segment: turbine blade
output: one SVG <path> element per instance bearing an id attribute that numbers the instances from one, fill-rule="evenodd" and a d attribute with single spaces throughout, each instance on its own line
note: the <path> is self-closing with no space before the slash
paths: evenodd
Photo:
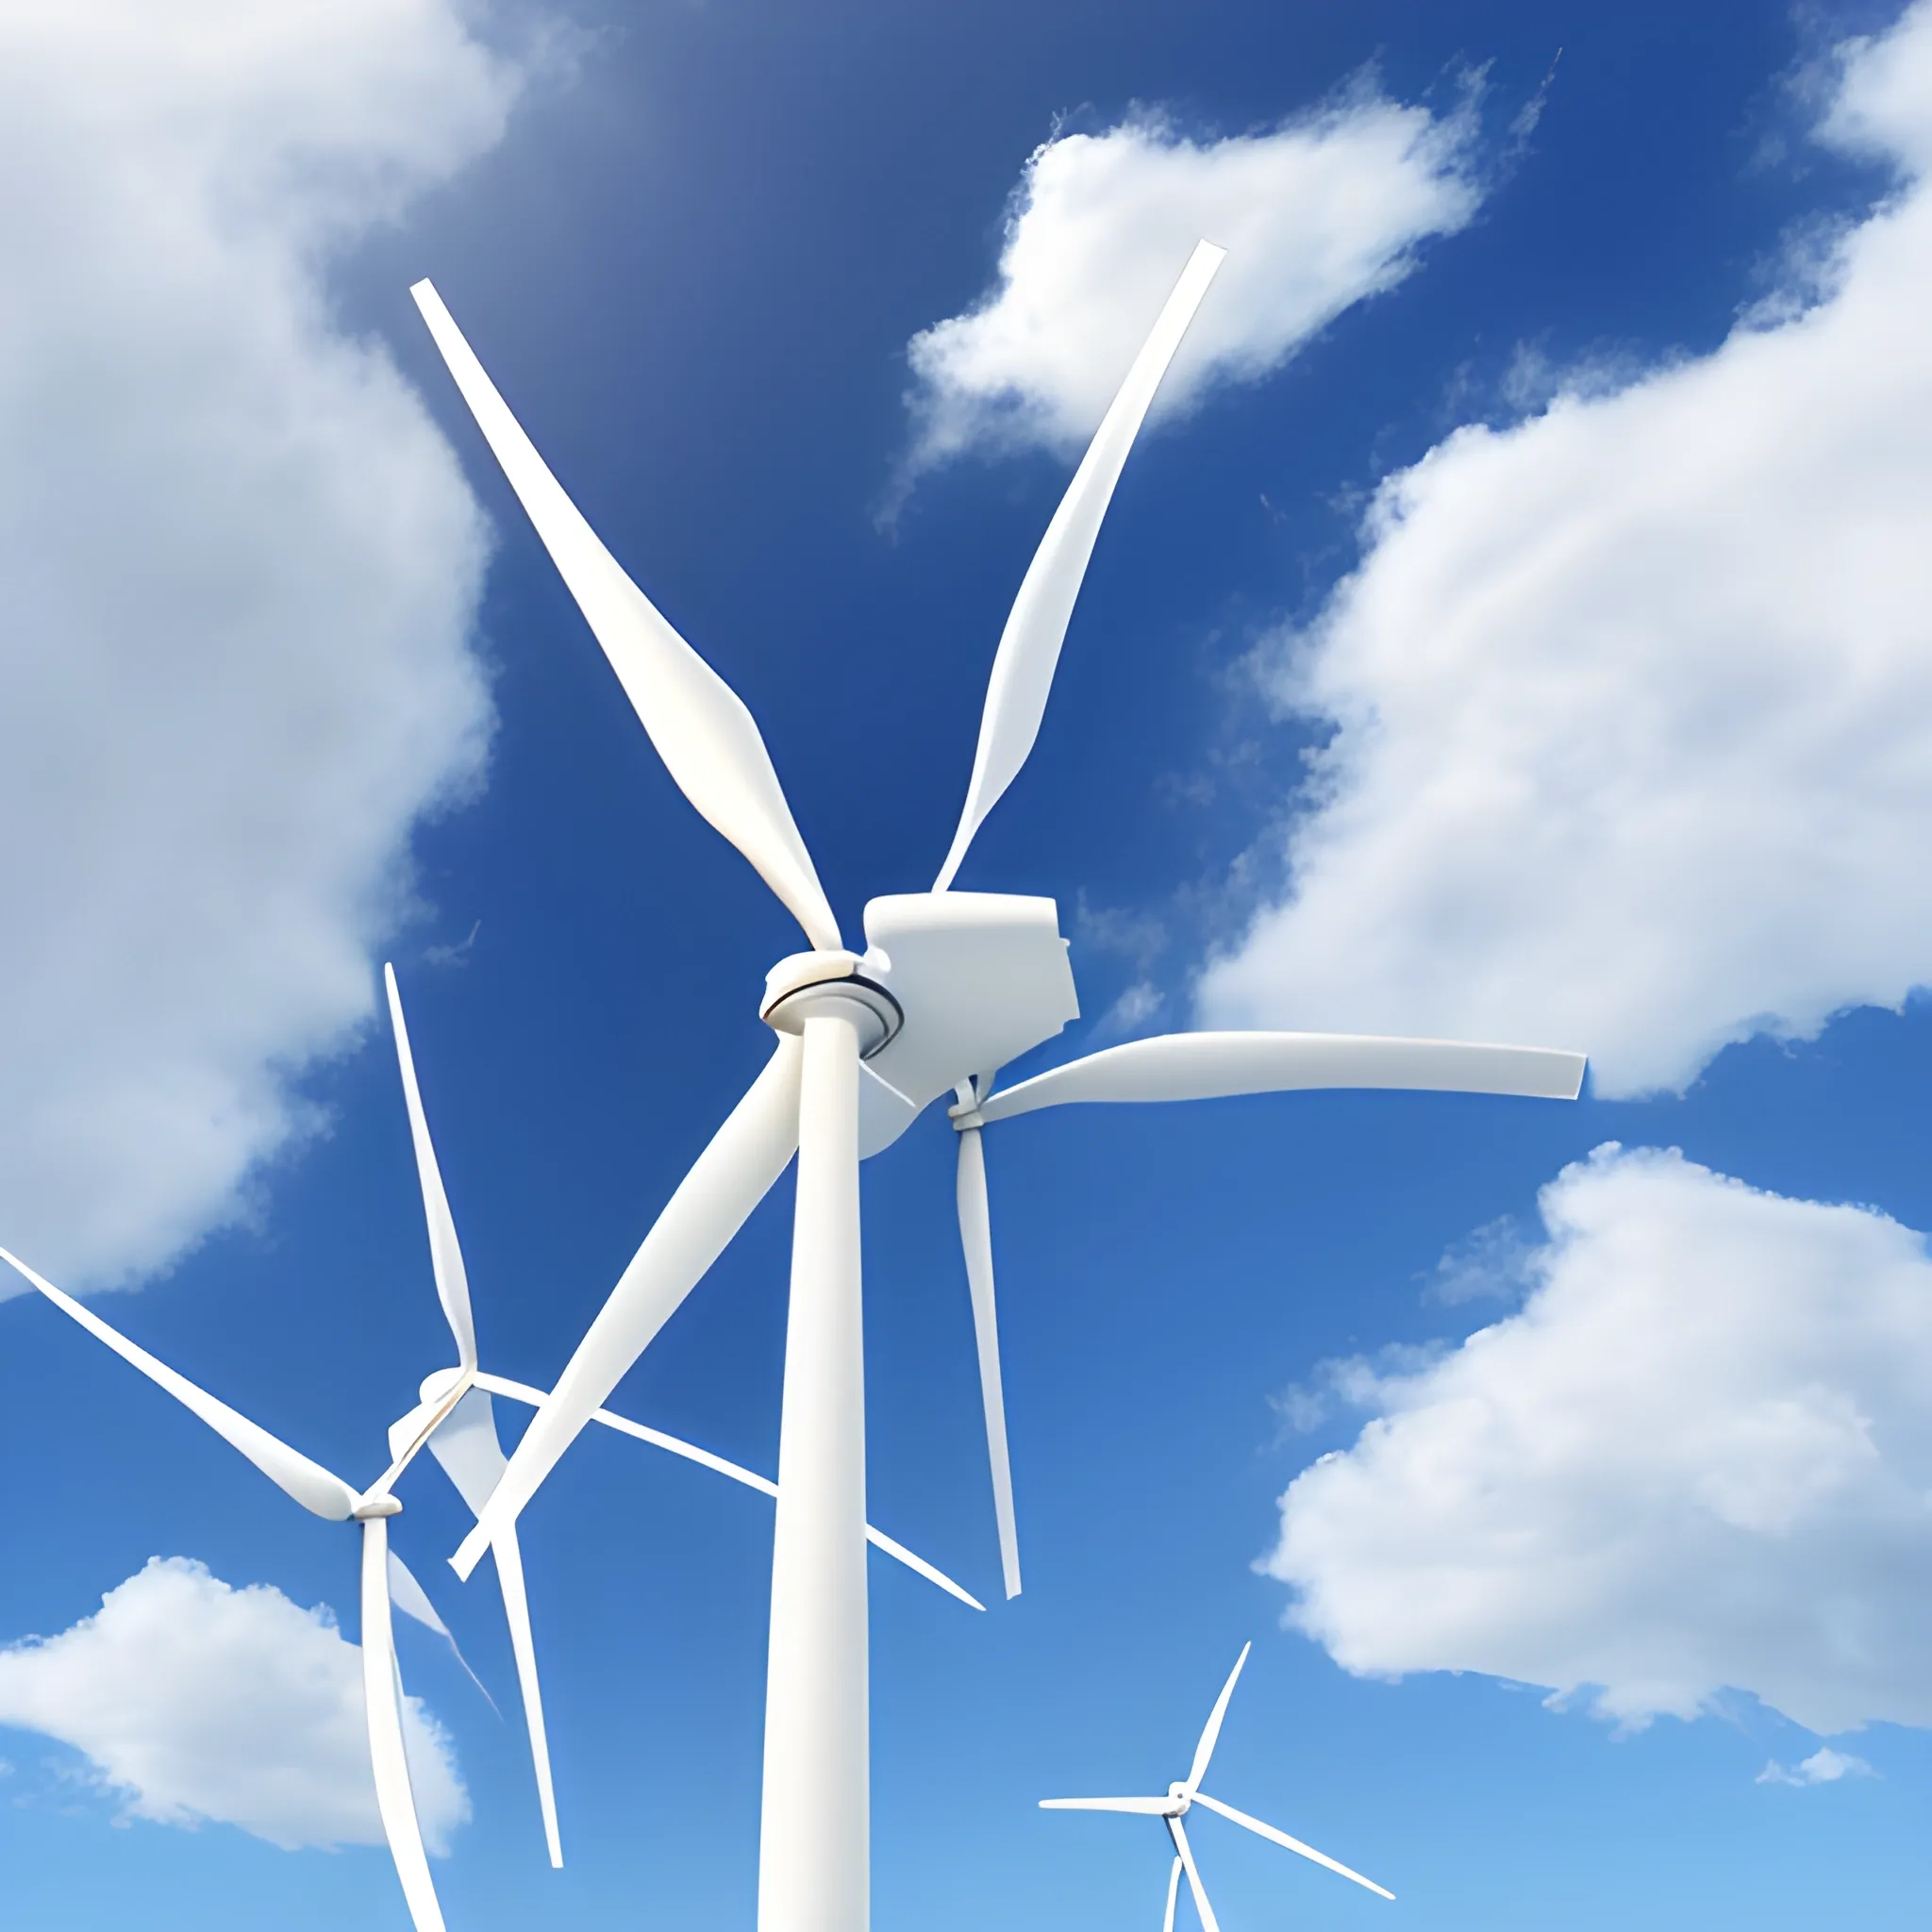
<path id="1" fill-rule="evenodd" d="M 1079 1103 L 1164 1102 L 1315 1089 L 1394 1089 L 1575 1099 L 1587 1061 L 1579 1053 L 1511 1046 L 1359 1036 L 1235 1031 L 1172 1034 L 1127 1042 L 1054 1068 L 979 1103 L 978 1123 L 989 1124 L 1051 1106 Z"/>
<path id="2" fill-rule="evenodd" d="M 486 1547 L 516 1518 L 558 1460 L 776 1180 L 797 1148 L 801 1041 L 785 1034 L 765 1068 L 676 1189 L 523 1437 L 478 1524 L 451 1560 L 458 1574 L 467 1577 Z"/>
<path id="3" fill-rule="evenodd" d="M 1199 1791 L 1194 1791 L 1194 1800 L 1227 1819 L 1391 1900 L 1394 1894 L 1346 1866 L 1283 1832 Z"/>
<path id="4" fill-rule="evenodd" d="M 1183 1869 L 1183 1862 L 1177 1854 L 1172 1863 L 1167 1890 L 1162 1932 L 1173 1932 L 1176 1907 L 1178 1887 Z"/>
<path id="5" fill-rule="evenodd" d="M 1162 377 L 1225 252 L 1206 241 L 1198 243 L 1095 434 L 1029 565 L 1006 625 L 993 662 L 966 804 L 934 891 L 947 891 L 978 827 L 1025 761 L 1038 735 L 1063 641 L 1101 525 L 1122 470 Z"/>
<path id="6" fill-rule="evenodd" d="M 1175 1800 L 1166 1796 L 1149 1797 L 1059 1798 L 1038 1801 L 1040 1808 L 1075 1809 L 1126 1813 L 1137 1815 L 1166 1815 L 1174 1809 Z"/>
<path id="7" fill-rule="evenodd" d="M 1185 1789 L 1192 1792 L 1204 1775 L 1216 1744 L 1232 1693 L 1251 1649 L 1251 1644 L 1246 1642 L 1212 1709 L 1198 1741 Z"/>
<path id="8" fill-rule="evenodd" d="M 391 1616 L 390 1573 L 386 1517 L 374 1517 L 364 1520 L 360 1597 L 362 1668 L 367 1728 L 379 1815 L 416 1932 L 446 1932 L 430 1874 L 416 1811 L 404 1739 L 402 1696 Z"/>
<path id="9" fill-rule="evenodd" d="M 974 1128 L 958 1133 L 957 1205 L 974 1319 L 984 1415 L 1005 1591 L 1009 1601 L 1022 1591 L 998 1337 L 987 1186 L 981 1133 Z"/>
<path id="10" fill-rule="evenodd" d="M 437 1293 L 457 1346 L 460 1367 L 474 1371 L 477 1358 L 473 1313 L 465 1266 L 424 1109 L 402 1004 L 392 965 L 385 963 L 384 977 L 424 1206 Z"/>
<path id="11" fill-rule="evenodd" d="M 616 673 L 669 774 L 699 813 L 745 857 L 798 921 L 815 948 L 837 950 L 841 943 L 835 921 L 753 717 L 741 701 L 641 593 L 575 508 L 508 408 L 428 280 L 416 283 L 410 291 L 471 411 Z"/>
<path id="12" fill-rule="evenodd" d="M 1166 1822 L 1177 1854 L 1184 1867 L 1191 1893 L 1204 1932 L 1219 1932 L 1218 1923 L 1215 1918 L 1180 1818 L 1171 1816 Z"/>
<path id="13" fill-rule="evenodd" d="M 486 1388 L 491 1380 L 480 1375 L 429 1438 L 428 1449 L 474 1515 L 480 1515 L 508 1464 L 497 1436 L 491 1399 Z"/>
<path id="14" fill-rule="evenodd" d="M 666 1433 L 599 1407 L 590 1420 L 704 1467 L 775 1499 L 778 1485 L 760 1474 Z M 893 1540 L 868 1524 L 867 1539 L 876 1547 L 974 1609 L 984 1611 L 984 1606 L 949 1576 Z M 478 1374 L 477 1388 L 540 1407 L 545 1399 L 544 1392 L 536 1387 L 493 1375 Z"/>
<path id="15" fill-rule="evenodd" d="M 547 1738 L 521 1556 L 513 1523 L 506 1527 L 491 1544 L 516 1665 L 550 1863 L 557 1870 L 563 1864 Z"/>
<path id="16" fill-rule="evenodd" d="M 4 1248 L 0 1252 L 3 1259 L 78 1324 L 181 1403 L 298 1503 L 319 1516 L 338 1522 L 351 1517 L 360 1495 L 346 1483 L 182 1376 L 119 1333 L 90 1309 L 61 1291 Z"/>
<path id="17" fill-rule="evenodd" d="M 388 1552 L 390 1594 L 392 1607 L 439 1635 L 446 1641 L 453 1656 L 493 1710 L 497 1709 L 494 1698 L 468 1662 L 455 1638 L 419 1581 L 391 1544 Z"/>

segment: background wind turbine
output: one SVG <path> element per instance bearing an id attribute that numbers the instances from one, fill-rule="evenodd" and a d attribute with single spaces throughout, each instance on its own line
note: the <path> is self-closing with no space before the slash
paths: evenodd
<path id="1" fill-rule="evenodd" d="M 1052 899 L 953 891 L 953 881 L 980 824 L 1024 764 L 1037 737 L 1072 610 L 1116 480 L 1158 385 L 1224 254 L 1205 241 L 1194 251 L 1092 441 L 1028 568 L 996 651 L 967 799 L 933 891 L 875 898 L 865 908 L 866 954 L 847 951 L 751 713 L 633 583 L 561 490 L 426 281 L 411 291 L 465 400 L 677 785 L 792 910 L 812 948 L 773 967 L 759 1015 L 780 1034 L 774 1057 L 678 1186 L 527 1430 L 477 1524 L 452 1560 L 466 1576 L 504 1523 L 510 1522 L 796 1154 L 798 1164 L 774 1541 L 759 1882 L 759 1932 L 862 1932 L 869 1916 L 863 1374 L 858 1168 L 944 1093 L 960 1099 L 960 1196 L 1007 1590 L 1020 1588 L 978 1135 L 992 1074 L 1077 1017 L 1077 1001 Z M 1584 1064 L 1574 1054 L 1377 1041 L 1365 1061 L 1335 1041 L 1322 1085 L 1415 1085 L 1574 1097 Z M 1263 1077 L 1273 1036 L 1221 1036 L 1255 1044 L 1219 1092 L 1315 1081 Z"/>
<path id="2" fill-rule="evenodd" d="M 391 1593 L 410 1614 L 421 1616 L 428 1598 L 388 1543 L 388 1520 L 403 1507 L 391 1491 L 423 1439 L 409 1441 L 375 1484 L 360 1492 L 148 1354 L 3 1248 L 0 1257 L 73 1320 L 185 1406 L 305 1508 L 329 1521 L 358 1521 L 362 1531 L 359 1632 L 367 1729 L 379 1816 L 416 1932 L 443 1932 L 444 1924 L 429 1871 L 410 1783 L 404 1737 L 403 1693 L 391 1617 Z M 432 1610 L 425 1621 L 449 1635 Z"/>
<path id="3" fill-rule="evenodd" d="M 1231 1696 L 1252 1646 L 1245 1644 L 1203 1728 L 1187 1777 L 1170 1784 L 1163 1796 L 1047 1799 L 1040 1802 L 1041 1808 L 1106 1811 L 1160 1817 L 1175 1851 L 1167 1889 L 1163 1932 L 1173 1932 L 1179 1882 L 1185 1872 L 1204 1932 L 1220 1932 L 1182 1821 L 1194 1803 L 1203 1805 L 1227 1819 L 1328 1869 L 1389 1900 L 1393 1893 L 1308 1845 L 1207 1794 L 1199 1789 L 1214 1751 Z"/>
<path id="4" fill-rule="evenodd" d="M 419 1405 L 390 1426 L 391 1455 L 405 1459 L 425 1445 L 474 1515 L 480 1517 L 508 1463 L 494 1422 L 493 1394 L 538 1407 L 546 1399 L 543 1390 L 481 1372 L 464 1259 L 424 1106 L 393 965 L 384 964 L 385 985 L 425 1211 L 436 1289 L 458 1353 L 458 1362 L 424 1379 Z M 490 1541 L 512 1646 L 550 1862 L 561 1868 L 560 1836 L 524 1569 L 514 1516 L 494 1524 Z M 756 1473 L 664 1433 L 599 1408 L 591 1420 L 775 1497 L 777 1486 Z M 976 1610 L 984 1606 L 943 1573 L 868 1524 L 868 1541 Z"/>

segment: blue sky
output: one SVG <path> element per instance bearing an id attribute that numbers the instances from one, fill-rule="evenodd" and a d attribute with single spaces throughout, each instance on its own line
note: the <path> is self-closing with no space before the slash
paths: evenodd
<path id="1" fill-rule="evenodd" d="M 1932 1362 L 1932 904 L 1921 858 L 1932 747 L 1927 545 L 1932 16 L 1888 8 L 987 6 L 965 11 L 726 4 L 456 14 L 441 0 L 291 8 L 271 26 L 223 0 L 0 10 L 10 289 L 1 335 L 0 883 L 16 910 L 0 970 L 0 1239 L 204 1385 L 354 1480 L 447 1353 L 377 980 L 393 958 L 491 1369 L 552 1379 L 670 1191 L 764 1058 L 760 976 L 798 941 L 782 908 L 676 794 L 467 418 L 406 295 L 427 274 L 579 507 L 756 713 L 839 916 L 931 880 L 959 810 L 993 642 L 1081 436 L 1201 226 L 1236 249 L 1103 532 L 1035 756 L 975 844 L 962 885 L 1057 896 L 1087 1016 L 1028 1066 L 1136 1033 L 1212 1024 L 1500 1037 L 1593 1054 L 1580 1105 L 1351 1093 L 1036 1114 L 988 1133 L 1025 1594 L 1002 1606 L 945 1122 L 929 1117 L 865 1172 L 872 1518 L 996 1606 L 982 1617 L 874 1562 L 876 1923 L 1157 1924 L 1167 1855 L 1145 1821 L 1041 1815 L 1041 1795 L 1165 1787 L 1243 1641 L 1257 1641 L 1216 1759 L 1219 1791 L 1388 1884 L 1393 1907 L 1210 1820 L 1194 1836 L 1224 1924 L 1427 1928 L 1899 1923 L 1924 1907 L 1932 1681 L 1919 1657 L 1932 1447 L 1917 1398 Z M 253 1585 L 354 1624 L 354 1551 L 31 1295 L 0 1305 L 8 1557 L 0 1576 L 1 1850 L 9 1921 L 37 1926 L 405 1924 L 386 1855 L 357 1839 L 356 1768 L 319 1744 L 272 1827 L 245 1788 L 292 1732 L 291 1674 L 191 1629 Z M 494 1593 L 442 1568 L 468 1518 L 435 1467 L 411 1472 L 394 1535 L 508 1722 L 420 1629 L 400 1641 L 453 1769 L 438 1881 L 452 1925 L 742 1925 L 753 1909 L 770 1506 L 615 1439 L 578 1444 L 524 1519 L 569 1862 L 547 1870 Z M 783 1182 L 625 1382 L 615 1406 L 766 1472 L 775 1468 L 790 1184 Z"/>

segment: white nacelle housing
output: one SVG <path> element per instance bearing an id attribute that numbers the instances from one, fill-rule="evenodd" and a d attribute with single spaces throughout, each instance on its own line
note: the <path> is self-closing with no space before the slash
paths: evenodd
<path id="1" fill-rule="evenodd" d="M 905 1013 L 904 1028 L 862 1067 L 860 1152 L 867 1158 L 894 1141 L 929 1103 L 978 1074 L 989 1074 L 1058 1033 L 1080 1010 L 1054 900 L 1042 897 L 947 891 L 879 897 L 865 907 L 864 923 L 869 947 L 859 970 L 890 990 Z"/>

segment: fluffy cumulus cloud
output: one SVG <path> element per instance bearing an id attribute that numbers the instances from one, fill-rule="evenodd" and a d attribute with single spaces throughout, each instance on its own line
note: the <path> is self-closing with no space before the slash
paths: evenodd
<path id="1" fill-rule="evenodd" d="M 271 1587 L 232 1589 L 197 1562 L 158 1558 L 106 1595 L 99 1612 L 58 1636 L 0 1650 L 0 1724 L 43 1734 L 78 1749 L 127 1816 L 175 1825 L 230 1824 L 283 1848 L 383 1843 L 365 1731 L 359 1651 L 341 1637 L 326 1608 L 305 1610 Z M 440 1854 L 471 1810 L 449 1741 L 419 1699 L 409 1698 L 405 1722 L 412 1785 L 426 1843 Z"/>
<path id="2" fill-rule="evenodd" d="M 1932 1580 L 1932 1263 L 1922 1237 L 1872 1209 L 1779 1198 L 1665 1152 L 1608 1146 L 1551 1182 L 1541 1201 L 1548 1240 L 1510 1268 L 1532 1286 L 1521 1309 L 1430 1360 L 1339 1366 L 1330 1383 L 1375 1412 L 1352 1448 L 1322 1457 L 1283 1496 L 1281 1538 L 1267 1566 L 1296 1591 L 1290 1620 L 1357 1674 L 1469 1670 L 1591 1697 L 1598 1712 L 1627 1724 L 1706 1710 L 1725 1686 L 1748 1691 L 1815 1732 L 1840 1732 L 1876 1720 L 1932 1725 L 1932 1659 L 1923 1637 Z"/>
<path id="3" fill-rule="evenodd" d="M 1071 134 L 1044 143 L 1029 160 L 1012 204 L 995 288 L 980 306 L 916 335 L 908 353 L 920 386 L 911 400 L 918 425 L 912 470 L 927 467 L 975 443 L 1074 449 L 1091 433 L 1197 240 L 1207 238 L 1230 251 L 1156 401 L 1158 413 L 1186 408 L 1214 381 L 1253 379 L 1279 366 L 1310 336 L 1354 302 L 1396 284 L 1414 268 L 1419 242 L 1466 225 L 1480 198 L 1472 169 L 1474 115 L 1400 105 L 1362 84 L 1324 111 L 1264 132 L 1204 142 L 1190 139 L 1158 114 L 1143 112 L 1099 135 Z"/>
<path id="4" fill-rule="evenodd" d="M 371 949 L 407 903 L 406 839 L 418 815 L 477 775 L 491 715 L 484 681 L 466 645 L 486 550 L 480 516 L 445 445 L 379 345 L 346 335 L 332 315 L 325 279 L 331 258 L 497 140 L 515 76 L 469 34 L 458 0 L 63 0 L 0 8 L 0 1220 L 8 1243 L 74 1282 L 107 1283 L 160 1264 L 233 1208 L 239 1178 L 291 1132 L 291 1075 L 371 1009 Z"/>
<path id="5" fill-rule="evenodd" d="M 1761 307 L 1710 356 L 1657 370 L 1612 394 L 1560 394 L 1542 415 L 1505 431 L 1468 426 L 1381 489 L 1367 525 L 1365 559 L 1283 660 L 1281 700 L 1335 721 L 1304 810 L 1285 830 L 1291 889 L 1202 979 L 1199 1007 L 1208 1022 L 1454 1035 L 1586 1047 L 1607 1093 L 1682 1087 L 1724 1043 L 1762 1029 L 1802 1037 L 1851 1004 L 1896 1005 L 1932 978 L 1932 874 L 1923 862 L 1932 789 L 1932 337 L 1922 324 L 1932 290 L 1932 11 L 1921 3 L 1884 39 L 1846 48 L 1824 138 L 1891 161 L 1901 184 L 1783 304 Z"/>

